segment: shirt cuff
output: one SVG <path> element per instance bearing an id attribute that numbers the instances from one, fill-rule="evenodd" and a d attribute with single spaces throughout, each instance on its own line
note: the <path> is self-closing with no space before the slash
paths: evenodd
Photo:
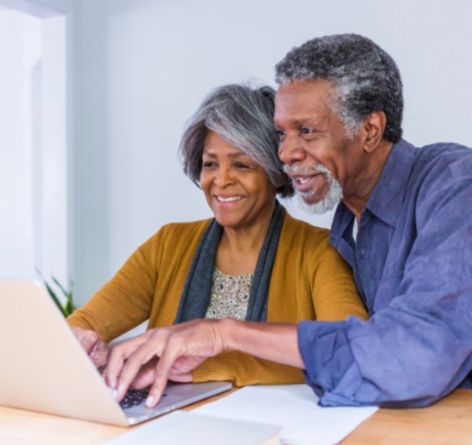
<path id="1" fill-rule="evenodd" d="M 335 322 L 303 321 L 298 323 L 298 345 L 305 367 L 305 375 L 308 383 L 319 397 L 321 405 L 336 405 L 336 397 L 332 397 L 334 391 L 348 371 L 354 364 L 354 358 L 345 332 L 346 321 Z M 342 397 L 344 405 L 347 401 Z"/>

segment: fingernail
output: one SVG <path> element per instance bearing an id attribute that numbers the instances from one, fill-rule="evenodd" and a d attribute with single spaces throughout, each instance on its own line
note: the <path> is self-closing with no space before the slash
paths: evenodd
<path id="1" fill-rule="evenodd" d="M 123 384 L 120 384 L 118 387 L 117 391 L 117 395 L 119 396 L 123 396 L 125 392 L 125 388 Z"/>
<path id="2" fill-rule="evenodd" d="M 155 399 L 152 395 L 148 396 L 145 402 L 145 406 L 149 408 L 151 408 L 153 406 Z"/>
<path id="3" fill-rule="evenodd" d="M 118 393 L 116 389 L 113 388 L 111 392 L 114 399 L 117 400 Z"/>

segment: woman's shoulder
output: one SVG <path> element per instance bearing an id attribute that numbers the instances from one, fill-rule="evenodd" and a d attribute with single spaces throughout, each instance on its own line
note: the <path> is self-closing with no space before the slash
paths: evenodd
<path id="1" fill-rule="evenodd" d="M 137 251 L 145 255 L 149 255 L 153 256 L 162 254 L 164 251 L 168 255 L 170 251 L 177 255 L 179 255 L 193 246 L 197 245 L 199 240 L 205 229 L 211 221 L 211 219 L 186 222 L 176 222 L 165 224 L 142 244 L 138 247 Z"/>
<path id="2" fill-rule="evenodd" d="M 176 222 L 168 223 L 162 226 L 159 231 L 162 231 L 168 233 L 176 232 L 180 233 L 191 232 L 195 231 L 204 230 L 212 220 L 212 217 L 207 219 L 181 222 Z"/>
<path id="3" fill-rule="evenodd" d="M 325 264 L 333 261 L 337 264 L 341 257 L 334 247 L 330 244 L 329 235 L 330 231 L 325 228 L 315 226 L 307 222 L 293 217 L 287 213 L 279 242 L 279 249 L 283 256 L 294 259 L 299 258 L 302 264 L 310 270 L 318 267 L 321 263 Z"/>
<path id="4" fill-rule="evenodd" d="M 170 238 L 187 239 L 193 238 L 195 236 L 200 236 L 206 228 L 212 219 L 211 218 L 207 219 L 201 220 L 182 222 L 176 222 L 168 223 L 162 226 L 150 239 L 166 239 Z"/>
<path id="5" fill-rule="evenodd" d="M 283 231 L 290 237 L 294 237 L 304 243 L 324 243 L 329 241 L 329 231 L 328 229 L 313 225 L 305 221 L 296 218 L 292 216 L 287 212 L 286 213 L 283 227 Z"/>

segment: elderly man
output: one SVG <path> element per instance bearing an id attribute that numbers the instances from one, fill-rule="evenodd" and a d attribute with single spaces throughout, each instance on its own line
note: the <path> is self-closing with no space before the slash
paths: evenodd
<path id="1" fill-rule="evenodd" d="M 240 322 L 228 319 L 217 321 L 201 320 L 146 333 L 113 350 L 105 375 L 110 385 L 117 388 L 119 399 L 132 381 L 139 387 L 154 381 L 148 401 L 149 406 L 156 404 L 168 379 L 188 381 L 191 370 L 207 358 L 229 349 L 239 350 L 267 359 L 305 369 L 307 381 L 320 397 L 320 403 L 327 406 L 340 405 L 424 406 L 433 402 L 460 385 L 469 386 L 468 375 L 472 367 L 472 218 L 468 212 L 472 205 L 472 150 L 455 144 L 435 144 L 419 149 L 400 138 L 403 102 L 401 79 L 395 63 L 388 54 L 367 38 L 350 34 L 316 38 L 291 51 L 276 67 L 278 89 L 276 101 L 275 122 L 280 141 L 279 155 L 303 203 L 314 212 L 324 212 L 338 204 L 331 233 L 331 242 L 351 265 L 359 289 L 371 316 L 367 322 L 354 318 L 339 322 L 302 321 L 298 326 Z M 140 368 L 157 355 L 161 358 L 156 367 Z"/>

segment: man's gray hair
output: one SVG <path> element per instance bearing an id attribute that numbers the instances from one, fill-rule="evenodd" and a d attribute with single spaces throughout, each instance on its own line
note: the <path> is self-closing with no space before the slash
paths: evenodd
<path id="1" fill-rule="evenodd" d="M 398 68 L 392 58 L 382 49 L 368 38 L 354 34 L 339 34 L 312 39 L 299 47 L 292 49 L 276 67 L 276 80 L 279 85 L 299 81 L 324 79 L 332 82 L 335 88 L 334 109 L 339 115 L 348 133 L 352 136 L 366 117 L 372 112 L 381 111 L 385 112 L 387 120 L 383 138 L 394 143 L 401 139 L 402 131 L 401 127 L 403 108 L 402 83 Z"/>
<path id="2" fill-rule="evenodd" d="M 256 161 L 265 171 L 271 183 L 277 188 L 277 192 L 282 196 L 293 196 L 293 187 L 287 175 L 283 172 L 282 165 L 278 157 L 278 141 L 273 122 L 275 90 L 268 86 L 264 86 L 255 88 L 245 85 L 230 84 L 217 88 L 207 96 L 195 114 L 191 118 L 180 142 L 180 152 L 183 158 L 184 171 L 195 184 L 199 185 L 199 179 L 202 166 L 202 156 L 205 137 L 210 129 L 228 142 Z"/>

